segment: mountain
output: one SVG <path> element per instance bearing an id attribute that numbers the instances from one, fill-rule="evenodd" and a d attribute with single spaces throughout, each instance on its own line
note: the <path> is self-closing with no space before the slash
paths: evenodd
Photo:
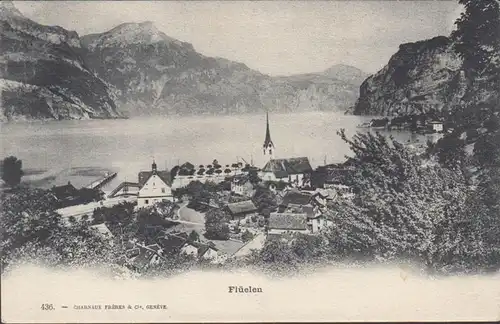
<path id="1" fill-rule="evenodd" d="M 151 22 L 123 24 L 105 33 L 83 36 L 81 42 L 86 51 L 86 62 L 97 74 L 117 89 L 119 106 L 130 114 L 160 114 L 175 115 L 198 114 L 230 114 L 258 112 L 267 109 L 280 112 L 319 110 L 327 111 L 342 110 L 355 103 L 363 72 L 348 66 L 338 67 L 338 75 L 334 74 L 335 67 L 322 73 L 287 77 L 271 77 L 249 68 L 243 64 L 220 58 L 207 57 L 195 51 L 192 45 L 169 37 L 159 30 Z"/>
<path id="2" fill-rule="evenodd" d="M 25 17 L 9 1 L 0 1 L 0 8 L 0 58 L 0 90 L 1 94 L 0 115 L 0 121 L 32 119 L 75 119 L 100 117 L 107 118 L 121 116 L 118 112 L 112 95 L 107 84 L 87 68 L 81 56 L 80 40 L 76 32 L 68 31 L 60 27 L 41 25 Z"/>
<path id="3" fill-rule="evenodd" d="M 115 118 L 125 115 L 187 115 L 252 113 L 268 110 L 276 112 L 344 110 L 355 103 L 359 93 L 359 86 L 366 75 L 358 69 L 343 65 L 334 66 L 324 72 L 284 77 L 272 77 L 251 69 L 244 64 L 221 58 L 207 57 L 197 52 L 191 44 L 174 39 L 157 29 L 152 22 L 134 23 L 124 23 L 106 32 L 79 37 L 77 33 L 57 26 L 43 26 L 23 16 L 10 2 L 2 1 L 0 7 L 0 16 L 2 25 L 0 53 L 2 102 L 0 110 L 0 120 L 45 119 Z"/>
<path id="4" fill-rule="evenodd" d="M 367 115 L 390 116 L 424 113 L 431 111 L 447 111 L 459 102 L 464 95 L 467 87 L 467 83 L 462 68 L 462 60 L 454 50 L 452 41 L 447 37 L 439 36 L 431 39 L 400 45 L 399 50 L 390 59 L 387 65 L 381 70 L 364 81 L 360 88 L 360 95 L 354 107 L 353 113 L 357 115 Z"/>

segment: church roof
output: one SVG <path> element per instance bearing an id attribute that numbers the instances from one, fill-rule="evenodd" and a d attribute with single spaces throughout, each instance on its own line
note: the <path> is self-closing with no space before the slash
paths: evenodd
<path id="1" fill-rule="evenodd" d="M 268 172 L 272 172 L 281 178 L 289 175 L 298 174 L 309 173 L 313 171 L 311 166 L 307 157 L 296 157 L 298 158 L 276 159 L 271 159 L 264 167 L 261 171 Z"/>

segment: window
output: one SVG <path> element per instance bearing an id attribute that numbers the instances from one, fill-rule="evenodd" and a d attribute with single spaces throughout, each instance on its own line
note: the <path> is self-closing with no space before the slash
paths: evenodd
<path id="1" fill-rule="evenodd" d="M 162 188 L 162 193 L 165 193 L 165 188 Z"/>
<path id="2" fill-rule="evenodd" d="M 147 198 L 144 202 L 145 204 L 149 204 L 149 200 Z"/>

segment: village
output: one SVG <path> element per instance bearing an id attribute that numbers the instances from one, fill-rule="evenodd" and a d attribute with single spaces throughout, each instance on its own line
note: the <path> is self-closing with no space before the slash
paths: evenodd
<path id="1" fill-rule="evenodd" d="M 122 262 L 134 269 L 144 269 L 172 256 L 189 255 L 199 260 L 220 264 L 231 258 L 240 258 L 262 249 L 266 240 L 276 239 L 292 233 L 316 235 L 331 224 L 330 213 L 326 213 L 328 203 L 340 197 L 348 198 L 354 195 L 344 183 L 344 179 L 350 168 L 347 164 L 333 164 L 320 166 L 313 169 L 307 157 L 276 158 L 274 144 L 271 138 L 269 120 L 267 115 L 265 140 L 261 150 L 267 161 L 262 168 L 246 163 L 221 164 L 216 159 L 207 164 L 194 165 L 188 162 L 168 170 L 159 170 L 154 160 L 149 171 L 138 171 L 137 182 L 123 182 L 105 194 L 100 188 L 117 174 L 107 174 L 86 188 L 76 189 L 71 183 L 51 188 L 60 203 L 56 212 L 68 223 L 83 219 L 91 220 L 89 226 L 112 244 L 119 244 L 126 249 Z M 103 215 L 105 210 L 120 213 L 120 209 L 113 208 L 129 204 L 137 212 L 153 212 L 161 217 L 145 225 L 153 231 L 152 239 L 129 238 L 128 242 L 117 242 L 108 221 Z M 209 215 L 223 215 L 216 222 L 215 227 L 221 229 L 217 234 L 207 227 Z"/>

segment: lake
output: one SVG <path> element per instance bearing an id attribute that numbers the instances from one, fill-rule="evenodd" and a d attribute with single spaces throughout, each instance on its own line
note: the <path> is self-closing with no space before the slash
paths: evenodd
<path id="1" fill-rule="evenodd" d="M 150 170 L 153 156 L 159 169 L 171 168 L 179 163 L 189 161 L 195 165 L 211 163 L 215 158 L 223 165 L 245 160 L 250 163 L 253 158 L 254 165 L 262 167 L 266 161 L 262 153 L 262 146 L 265 135 L 265 114 L 259 115 L 192 117 L 153 117 L 133 118 L 125 120 L 76 120 L 1 124 L 1 145 L 2 157 L 13 155 L 21 159 L 27 174 L 23 179 L 32 185 L 42 187 L 64 184 L 70 181 L 77 187 L 88 184 L 108 171 L 118 172 L 118 176 L 103 190 L 109 190 L 122 181 L 137 181 L 137 173 L 142 170 Z M 355 126 L 371 118 L 332 113 L 313 112 L 309 113 L 273 114 L 269 116 L 271 136 L 276 147 L 276 157 L 308 156 L 313 167 L 326 163 L 341 162 L 349 151 L 347 144 L 342 141 L 336 133 L 339 129 L 345 128 L 348 135 L 353 135 L 357 131 L 366 131 Z M 410 135 L 406 132 L 392 132 L 394 136 L 402 141 L 407 141 Z"/>

